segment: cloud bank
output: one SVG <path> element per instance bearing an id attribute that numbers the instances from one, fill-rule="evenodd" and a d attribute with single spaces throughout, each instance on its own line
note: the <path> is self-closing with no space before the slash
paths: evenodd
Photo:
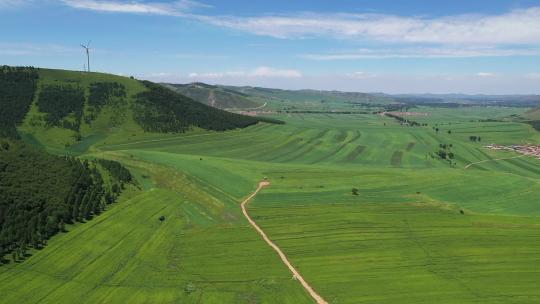
<path id="1" fill-rule="evenodd" d="M 241 78 L 245 79 L 254 78 L 299 78 L 304 76 L 300 71 L 291 69 L 278 69 L 270 67 L 262 66 L 263 67 L 258 67 L 250 71 L 231 71 L 221 72 L 199 73 L 190 73 L 188 77 L 195 80 L 199 79 L 202 80 L 206 80 L 211 79 L 211 80 L 227 78 Z"/>
<path id="2" fill-rule="evenodd" d="M 161 15 L 183 17 L 189 16 L 185 13 L 196 8 L 207 8 L 211 6 L 194 1 L 188 0 L 183 0 L 171 2 L 152 2 L 130 1 L 111 1 L 89 0 L 61 0 L 66 5 L 78 9 L 82 9 L 96 11 L 122 13 L 145 14 Z"/>
<path id="3" fill-rule="evenodd" d="M 459 15 L 433 18 L 423 17 L 412 17 L 378 14 L 356 14 L 336 13 L 324 14 L 312 13 L 278 16 L 254 16 L 250 17 L 232 16 L 218 16 L 186 14 L 190 9 L 210 7 L 200 2 L 188 0 L 169 2 L 113 1 L 91 0 L 63 0 L 64 4 L 74 8 L 110 12 L 167 15 L 191 18 L 211 24 L 253 34 L 285 39 L 292 39 L 321 36 L 336 38 L 358 39 L 398 43 L 466 44 L 513 45 L 521 45 L 525 44 L 540 45 L 540 7 L 513 10 L 500 15 Z"/>

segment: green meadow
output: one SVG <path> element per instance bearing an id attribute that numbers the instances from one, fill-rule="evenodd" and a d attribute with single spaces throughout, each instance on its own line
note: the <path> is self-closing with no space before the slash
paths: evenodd
<path id="1" fill-rule="evenodd" d="M 283 114 L 278 116 L 286 125 L 258 124 L 245 129 L 222 132 L 195 131 L 184 134 L 151 134 L 127 128 L 119 133 L 108 133 L 106 127 L 93 129 L 83 141 L 61 152 L 88 158 L 105 158 L 120 161 L 137 176 L 138 186 L 126 192 L 122 201 L 100 216 L 86 223 L 69 227 L 69 232 L 56 235 L 45 249 L 36 252 L 26 261 L 0 267 L 0 303 L 313 303 L 310 297 L 241 214 L 240 202 L 252 192 L 265 176 L 272 185 L 261 191 L 248 207 L 254 219 L 286 254 L 314 289 L 330 303 L 540 303 L 540 201 L 540 160 L 526 157 L 502 160 L 518 154 L 486 150 L 483 146 L 489 144 L 540 143 L 540 134 L 529 125 L 503 119 L 522 112 L 526 109 L 480 107 L 452 109 L 422 107 L 414 110 L 430 115 L 409 118 L 429 125 L 420 127 L 403 126 L 396 120 L 385 116 L 369 114 Z M 449 162 L 436 156 L 441 144 L 451 145 L 455 158 Z M 481 136 L 482 142 L 470 142 L 469 136 Z M 490 160 L 464 169 L 469 163 Z M 62 150 L 59 143 L 53 149 Z"/>

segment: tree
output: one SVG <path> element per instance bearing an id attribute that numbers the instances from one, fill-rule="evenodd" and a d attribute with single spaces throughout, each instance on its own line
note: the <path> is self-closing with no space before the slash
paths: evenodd
<path id="1" fill-rule="evenodd" d="M 359 189 L 355 188 L 352 188 L 352 194 L 355 195 L 359 195 Z"/>
<path id="2" fill-rule="evenodd" d="M 3 141 L 5 142 L 2 142 L 1 146 L 3 150 L 9 150 L 10 146 L 8 142 L 7 141 Z"/>

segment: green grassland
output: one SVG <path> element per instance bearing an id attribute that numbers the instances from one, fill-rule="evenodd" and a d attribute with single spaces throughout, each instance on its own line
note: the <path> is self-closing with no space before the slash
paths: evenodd
<path id="1" fill-rule="evenodd" d="M 409 119 L 429 124 L 422 127 L 403 126 L 394 118 L 370 114 L 285 114 L 276 117 L 285 121 L 285 125 L 259 124 L 243 129 L 221 132 L 195 130 L 185 134 L 144 133 L 129 121 L 111 128 L 106 118 L 88 129 L 82 142 L 65 148 L 61 140 L 55 143 L 53 137 L 67 138 L 53 130 L 40 131 L 26 122 L 20 129 L 27 132 L 26 141 L 34 140 L 52 151 L 76 154 L 86 158 L 105 158 L 119 161 L 132 171 L 142 188 L 125 193 L 123 200 L 86 224 L 71 226 L 68 233 L 55 236 L 45 248 L 23 262 L 0 266 L 0 303 L 97 303 L 312 303 L 311 298 L 243 217 L 239 204 L 265 176 L 273 185 L 262 191 L 248 207 L 253 217 L 286 254 L 308 282 L 330 303 L 534 303 L 540 301 L 537 285 L 540 278 L 540 204 L 537 199 L 540 192 L 540 160 L 530 158 L 494 159 L 516 156 L 512 153 L 491 151 L 482 147 L 486 144 L 540 143 L 540 135 L 529 125 L 503 119 L 514 114 L 521 114 L 524 109 L 479 107 L 452 109 L 422 107 L 413 110 L 430 114 Z M 434 155 L 440 144 L 451 144 L 455 158 L 451 163 Z M 124 78 L 130 93 L 142 89 Z M 489 159 L 495 160 L 465 168 L 466 164 Z M 469 136 L 482 136 L 482 142 L 470 142 Z M 352 188 L 358 188 L 358 195 L 352 195 Z"/>

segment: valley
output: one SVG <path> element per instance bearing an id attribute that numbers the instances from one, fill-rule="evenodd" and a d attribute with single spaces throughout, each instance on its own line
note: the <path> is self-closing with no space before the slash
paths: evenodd
<path id="1" fill-rule="evenodd" d="M 159 132 L 168 120 L 145 131 L 134 115 L 137 95 L 147 89 L 135 80 L 107 75 L 86 75 L 73 72 L 41 71 L 39 88 L 48 83 L 77 81 L 83 89 L 98 80 L 123 84 L 127 91 L 123 101 L 107 101 L 91 122 L 84 120 L 92 111 L 86 102 L 79 130 L 43 124 L 35 99 L 17 129 L 23 140 L 56 155 L 70 155 L 82 160 L 106 159 L 117 162 L 129 170 L 135 181 L 101 215 L 66 227 L 66 231 L 54 235 L 42 250 L 29 249 L 29 257 L 0 266 L 0 303 L 180 302 L 185 303 L 312 303 L 313 299 L 244 216 L 241 203 L 266 179 L 269 183 L 245 207 L 251 218 L 281 250 L 310 287 L 328 303 L 477 303 L 480 298 L 491 303 L 532 303 L 540 300 L 536 284 L 540 277 L 540 249 L 539 160 L 514 153 L 484 148 L 489 144 L 507 145 L 540 143 L 540 134 L 530 125 L 513 118 L 528 109 L 496 106 L 478 106 L 454 109 L 419 105 L 406 111 L 428 114 L 403 117 L 419 123 L 415 125 L 381 114 L 370 104 L 361 113 L 298 113 L 308 108 L 297 107 L 298 112 L 277 112 L 268 118 L 223 130 L 202 125 L 176 131 Z M 278 109 L 282 103 L 268 100 L 268 107 Z M 342 102 L 339 109 L 359 108 Z"/>

